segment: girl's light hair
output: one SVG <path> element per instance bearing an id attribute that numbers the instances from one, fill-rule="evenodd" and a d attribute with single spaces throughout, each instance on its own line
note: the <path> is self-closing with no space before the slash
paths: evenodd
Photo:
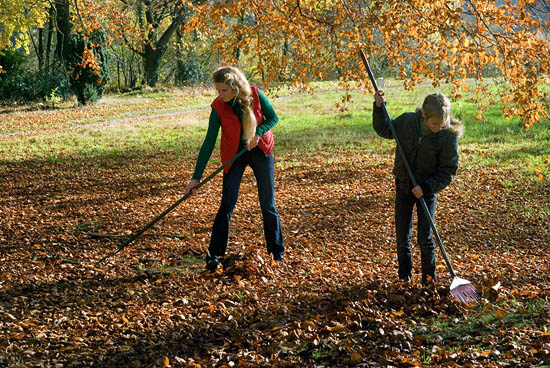
<path id="1" fill-rule="evenodd" d="M 236 98 L 241 107 L 243 112 L 242 121 L 242 135 L 247 144 L 252 139 L 256 132 L 257 122 L 256 118 L 252 110 L 251 105 L 253 100 L 251 87 L 248 81 L 242 72 L 237 67 L 225 66 L 215 70 L 212 76 L 215 83 L 223 83 L 229 86 L 235 92 Z"/>
<path id="2" fill-rule="evenodd" d="M 424 113 L 425 120 L 434 117 L 441 121 L 441 129 L 448 129 L 459 137 L 464 133 L 464 124 L 458 119 L 451 114 L 451 103 L 447 97 L 440 93 L 434 93 L 426 96 L 421 108 Z"/>

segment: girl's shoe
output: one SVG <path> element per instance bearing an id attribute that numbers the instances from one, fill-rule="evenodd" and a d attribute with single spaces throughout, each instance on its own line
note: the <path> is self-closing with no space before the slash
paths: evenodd
<path id="1" fill-rule="evenodd" d="M 276 262 L 284 263 L 284 256 L 282 255 L 275 256 L 274 254 L 273 260 Z"/>
<path id="2" fill-rule="evenodd" d="M 212 273 L 214 273 L 216 270 L 220 261 L 219 257 L 215 256 L 207 256 L 206 259 L 205 269 Z"/>

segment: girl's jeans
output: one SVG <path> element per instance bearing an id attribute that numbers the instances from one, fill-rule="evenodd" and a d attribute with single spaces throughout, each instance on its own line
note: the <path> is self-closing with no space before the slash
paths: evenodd
<path id="1" fill-rule="evenodd" d="M 209 253 L 211 257 L 223 257 L 226 252 L 230 220 L 237 201 L 242 176 L 247 166 L 251 167 L 256 178 L 259 198 L 263 221 L 264 232 L 268 253 L 273 255 L 273 259 L 282 259 L 284 254 L 284 244 L 280 222 L 274 199 L 274 160 L 272 154 L 267 157 L 260 148 L 256 147 L 247 152 L 231 165 L 230 171 L 223 176 L 223 185 L 222 200 L 213 225 Z"/>
<path id="2" fill-rule="evenodd" d="M 421 251 L 422 283 L 427 284 L 429 275 L 433 281 L 436 281 L 435 260 L 435 250 L 431 227 L 422 207 L 414 195 L 397 188 L 395 200 L 395 217 L 397 248 L 398 268 L 398 275 L 400 279 L 412 278 L 412 262 L 411 247 L 413 207 L 416 205 L 417 211 L 417 241 Z M 424 199 L 433 219 L 435 214 L 437 198 L 436 195 L 425 195 Z"/>

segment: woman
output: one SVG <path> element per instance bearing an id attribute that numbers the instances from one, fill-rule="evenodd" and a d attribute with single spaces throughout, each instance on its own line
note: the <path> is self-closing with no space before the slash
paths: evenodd
<path id="1" fill-rule="evenodd" d="M 243 73 L 235 67 L 222 67 L 213 72 L 213 80 L 219 95 L 213 102 L 206 136 L 199 153 L 192 178 L 184 193 L 191 191 L 198 184 L 215 145 L 220 126 L 222 130 L 221 143 L 220 147 L 222 163 L 226 163 L 240 151 L 246 147 L 248 151 L 234 162 L 224 169 L 222 197 L 221 204 L 214 221 L 208 255 L 206 259 L 206 269 L 214 273 L 226 252 L 230 219 L 237 201 L 240 184 L 245 168 L 250 165 L 256 178 L 268 254 L 272 254 L 274 260 L 282 263 L 284 254 L 284 245 L 280 222 L 274 199 L 274 162 L 272 153 L 274 141 L 271 129 L 278 123 L 278 118 L 271 105 L 261 91 L 255 85 L 250 85 Z"/>

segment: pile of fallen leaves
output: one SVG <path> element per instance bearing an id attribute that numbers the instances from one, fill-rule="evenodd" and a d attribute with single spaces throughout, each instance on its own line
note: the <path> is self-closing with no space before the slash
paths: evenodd
<path id="1" fill-rule="evenodd" d="M 419 283 L 419 250 L 414 245 L 415 281 L 410 284 L 397 283 L 393 222 L 393 189 L 390 156 L 344 150 L 313 156 L 297 152 L 276 156 L 276 198 L 287 249 L 284 265 L 273 262 L 266 252 L 255 182 L 250 171 L 246 171 L 232 223 L 227 257 L 215 275 L 202 272 L 213 219 L 220 201 L 221 175 L 203 187 L 198 195 L 187 200 L 132 245 L 99 265 L 95 262 L 181 197 L 195 160 L 164 153 L 106 159 L 99 163 L 92 159 L 71 159 L 59 162 L 37 161 L 7 163 L 0 170 L 0 366 L 191 367 L 288 367 L 526 366 L 550 365 L 549 219 L 533 209 L 548 208 L 550 200 L 549 186 L 521 183 L 511 171 L 462 167 L 456 181 L 440 195 L 436 222 L 458 275 L 473 282 L 482 298 L 478 305 L 458 305 L 449 294 L 450 276 L 439 256 L 437 284 L 423 288 Z M 93 234 L 123 235 L 100 237 Z"/>

